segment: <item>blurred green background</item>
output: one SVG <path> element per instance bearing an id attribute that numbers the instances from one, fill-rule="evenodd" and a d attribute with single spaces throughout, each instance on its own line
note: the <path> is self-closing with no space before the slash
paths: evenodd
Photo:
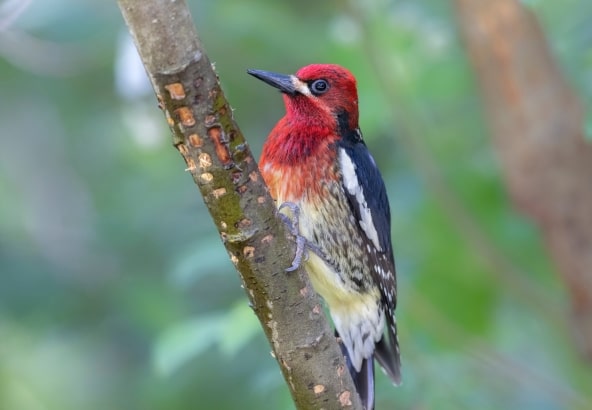
<path id="1" fill-rule="evenodd" d="M 137 60 L 115 1 L 95 0 L 0 1 L 0 410 L 74 409 L 289 409 L 294 408 L 277 366 L 199 194 L 178 153 L 172 148 L 169 131 Z M 258 157 L 265 136 L 283 112 L 278 93 L 245 74 L 247 67 L 290 73 L 311 62 L 331 62 L 347 66 L 358 77 L 362 130 L 387 182 L 393 216 L 392 232 L 398 271 L 400 300 L 398 310 L 404 369 L 404 385 L 397 389 L 378 371 L 377 409 L 592 409 L 592 370 L 575 352 L 568 327 L 569 301 L 533 225 L 511 209 L 483 117 L 473 76 L 458 35 L 451 2 L 436 0 L 367 0 L 360 2 L 202 0 L 190 1 L 197 27 L 221 78 L 237 120 Z M 539 16 L 551 46 L 569 81 L 587 103 L 592 95 L 592 6 L 588 0 L 531 0 L 523 2 Z"/>

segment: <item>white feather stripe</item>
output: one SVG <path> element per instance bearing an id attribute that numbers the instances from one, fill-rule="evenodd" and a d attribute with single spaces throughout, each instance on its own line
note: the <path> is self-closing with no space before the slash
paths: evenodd
<path id="1" fill-rule="evenodd" d="M 374 245 L 378 251 L 382 251 L 378 237 L 377 229 L 374 224 L 371 212 L 367 204 L 362 187 L 358 179 L 356 172 L 356 167 L 352 160 L 344 149 L 340 147 L 339 154 L 344 186 L 349 194 L 355 197 L 358 205 L 361 217 L 359 223 L 364 232 Z"/>

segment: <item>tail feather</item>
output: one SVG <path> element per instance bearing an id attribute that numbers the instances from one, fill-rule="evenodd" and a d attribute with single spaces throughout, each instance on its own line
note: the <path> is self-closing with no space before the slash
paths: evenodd
<path id="1" fill-rule="evenodd" d="M 350 374 L 353 377 L 356 373 L 356 371 L 350 359 L 347 349 L 342 340 L 339 334 L 336 329 L 334 332 L 337 341 L 342 353 L 345 358 L 346 365 Z"/>
<path id="2" fill-rule="evenodd" d="M 360 372 L 356 373 L 353 377 L 355 385 L 362 402 L 363 408 L 367 410 L 374 410 L 375 389 L 374 380 L 374 361 L 372 357 L 368 359 L 364 359 Z"/>
<path id="3" fill-rule="evenodd" d="M 396 330 L 396 326 L 393 319 L 387 320 L 388 327 L 387 325 L 388 341 L 385 335 L 376 343 L 374 355 L 382 368 L 396 386 L 401 385 L 401 365 L 399 348 Z"/>
<path id="4" fill-rule="evenodd" d="M 359 372 L 354 368 L 348 352 L 345 346 L 342 342 L 337 331 L 335 331 L 338 343 L 345 358 L 346 364 L 354 382 L 356 389 L 361 400 L 364 410 L 374 410 L 375 389 L 374 380 L 374 362 L 372 357 L 363 360 L 361 368 Z"/>

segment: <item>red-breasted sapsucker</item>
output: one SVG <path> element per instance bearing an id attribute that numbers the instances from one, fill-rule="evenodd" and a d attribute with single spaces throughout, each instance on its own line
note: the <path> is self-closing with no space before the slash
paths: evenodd
<path id="1" fill-rule="evenodd" d="M 395 268 L 390 235 L 390 210 L 384 182 L 374 160 L 368 151 L 358 125 L 358 101 L 355 77 L 347 70 L 337 65 L 315 64 L 301 68 L 294 76 L 249 69 L 249 74 L 282 91 L 287 113 L 272 130 L 264 146 L 259 167 L 272 196 L 282 208 L 287 204 L 297 215 L 298 234 L 305 239 L 308 252 L 304 265 L 314 288 L 326 302 L 358 391 L 367 409 L 374 408 L 374 357 L 396 385 L 400 383 L 400 358 L 395 318 L 396 294 Z"/>

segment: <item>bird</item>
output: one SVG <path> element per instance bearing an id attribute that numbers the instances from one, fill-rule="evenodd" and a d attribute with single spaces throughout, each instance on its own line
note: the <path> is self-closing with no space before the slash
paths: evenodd
<path id="1" fill-rule="evenodd" d="M 375 161 L 367 148 L 358 124 L 359 116 L 356 78 L 346 68 L 333 64 L 311 64 L 300 69 L 293 75 L 250 69 L 249 74 L 282 92 L 286 112 L 269 134 L 263 146 L 259 167 L 263 178 L 282 215 L 291 218 L 288 222 L 305 245 L 298 250 L 291 270 L 302 263 L 316 292 L 321 296 L 328 308 L 343 354 L 361 400 L 367 410 L 374 409 L 374 357 L 395 386 L 401 383 L 401 364 L 395 312 L 397 298 L 395 266 L 391 240 L 391 215 L 385 184 Z"/>

